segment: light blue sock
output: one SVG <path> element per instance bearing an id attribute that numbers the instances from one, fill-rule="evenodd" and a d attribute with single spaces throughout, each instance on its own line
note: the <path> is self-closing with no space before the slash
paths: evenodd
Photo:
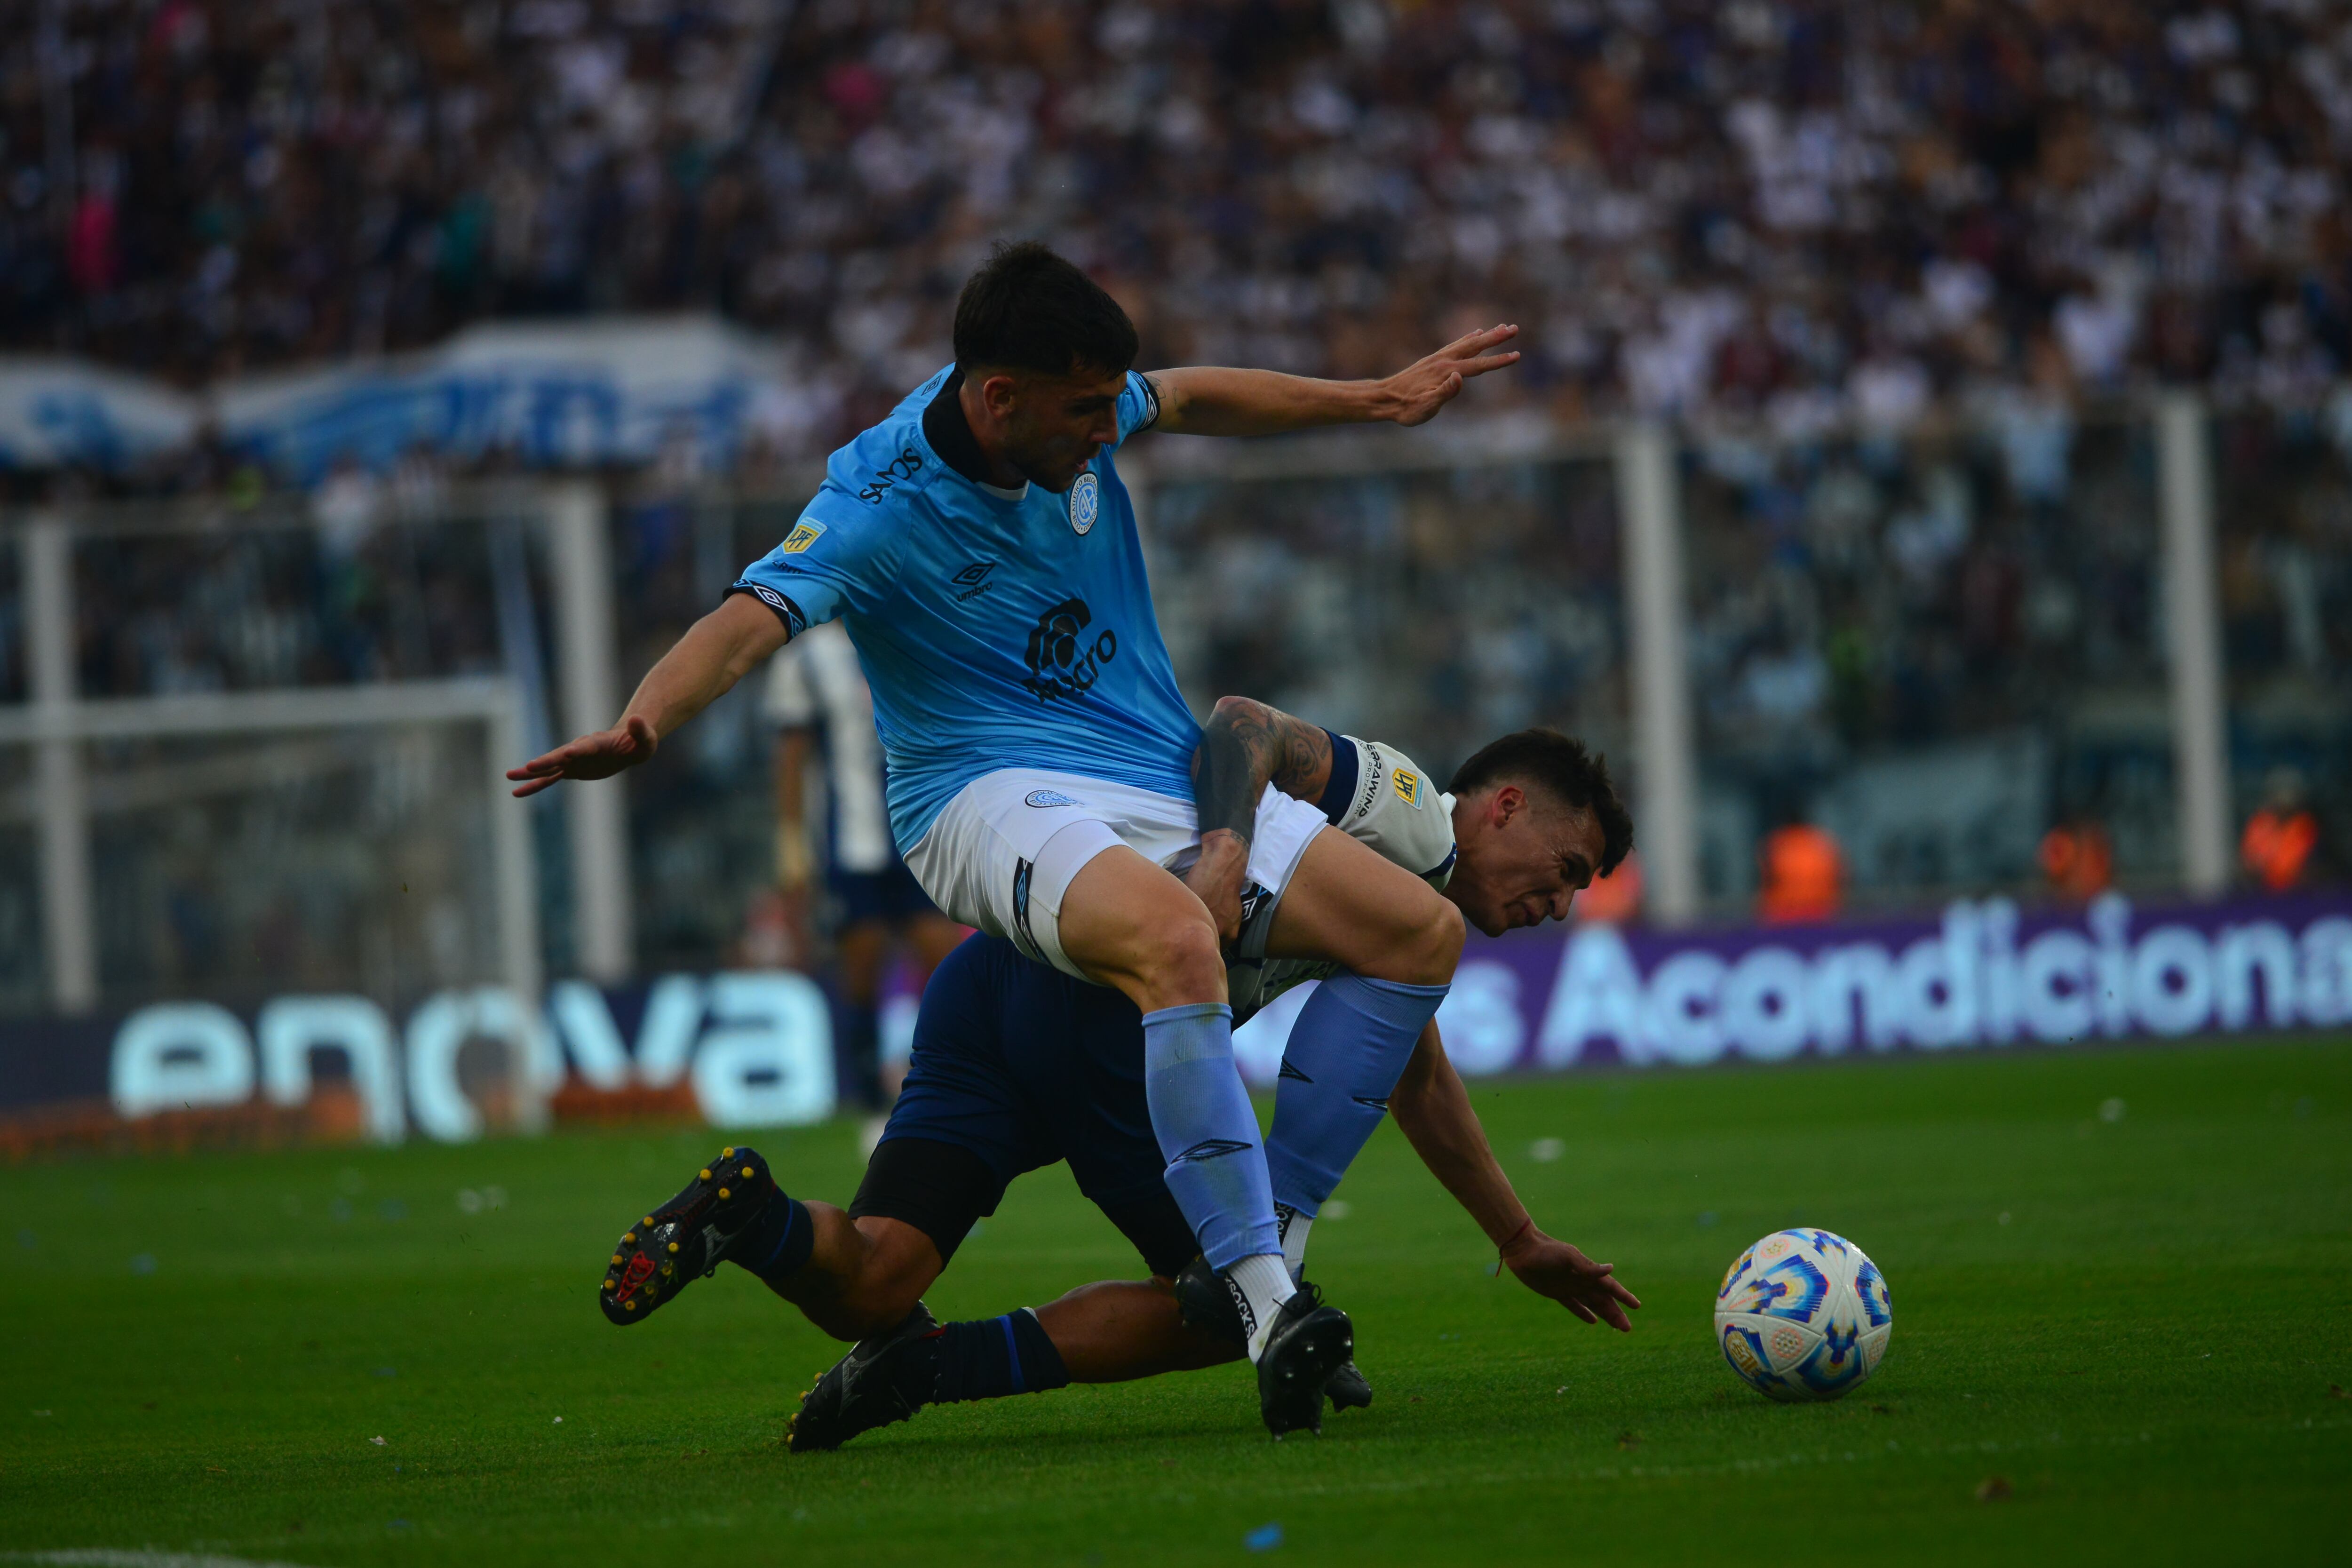
<path id="1" fill-rule="evenodd" d="M 1382 1118 L 1420 1036 L 1450 988 L 1409 984 L 1342 973 L 1324 981 L 1301 1009 L 1286 1045 L 1267 1159 L 1275 1200 L 1308 1216 L 1316 1215 Z"/>
<path id="2" fill-rule="evenodd" d="M 1232 1054 L 1232 1009 L 1223 1004 L 1202 1004 L 1152 1011 L 1142 1017 L 1147 1098 L 1154 1131 L 1167 1165 L 1164 1179 L 1213 1268 L 1224 1269 L 1246 1256 L 1281 1253 L 1260 1130 Z"/>

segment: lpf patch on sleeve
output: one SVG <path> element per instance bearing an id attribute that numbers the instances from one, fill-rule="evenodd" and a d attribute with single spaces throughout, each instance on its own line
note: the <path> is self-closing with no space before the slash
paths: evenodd
<path id="1" fill-rule="evenodd" d="M 1391 774 L 1392 788 L 1400 797 L 1417 810 L 1423 808 L 1424 793 L 1423 778 L 1416 771 L 1398 767 Z"/>
<path id="2" fill-rule="evenodd" d="M 824 524 L 803 519 L 792 531 L 781 546 L 782 553 L 799 553 L 807 551 L 825 531 Z"/>

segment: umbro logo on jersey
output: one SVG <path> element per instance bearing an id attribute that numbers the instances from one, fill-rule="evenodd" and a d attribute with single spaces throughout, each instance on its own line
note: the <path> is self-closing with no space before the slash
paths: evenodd
<path id="1" fill-rule="evenodd" d="M 797 605 L 788 597 L 762 584 L 743 581 L 735 585 L 738 591 L 750 591 L 784 620 L 788 637 L 797 638 L 806 632 L 806 620 Z"/>
<path id="2" fill-rule="evenodd" d="M 974 562 L 953 574 L 950 580 L 955 603 L 962 603 L 990 591 L 994 585 L 989 579 L 998 564 L 992 562 Z"/>
<path id="3" fill-rule="evenodd" d="M 1021 683 L 1042 700 L 1083 696 L 1097 680 L 1101 668 L 1116 657 L 1119 645 L 1115 632 L 1107 627 L 1090 637 L 1091 614 L 1084 600 L 1072 596 L 1045 611 L 1029 635 L 1025 658 L 1031 674 Z"/>

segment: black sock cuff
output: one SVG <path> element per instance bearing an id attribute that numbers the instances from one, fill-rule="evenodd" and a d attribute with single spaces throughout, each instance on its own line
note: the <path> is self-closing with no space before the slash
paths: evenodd
<path id="1" fill-rule="evenodd" d="M 1023 1309 L 995 1319 L 950 1322 L 942 1330 L 936 1400 L 942 1404 L 1044 1391 L 1066 1386 L 1071 1381 L 1061 1357 L 1032 1311 Z"/>
<path id="2" fill-rule="evenodd" d="M 1068 1386 L 1071 1379 L 1064 1361 L 1033 1310 L 1024 1308 L 1008 1315 L 1007 1319 L 1023 1381 L 1030 1393 Z"/>
<path id="3" fill-rule="evenodd" d="M 814 1247 L 814 1222 L 804 1205 L 778 1192 L 771 1215 L 761 1216 L 769 1223 L 761 1229 L 775 1232 L 772 1241 L 767 1234 L 749 1237 L 751 1247 L 740 1260 L 745 1268 L 764 1281 L 775 1281 L 800 1269 L 808 1261 Z"/>

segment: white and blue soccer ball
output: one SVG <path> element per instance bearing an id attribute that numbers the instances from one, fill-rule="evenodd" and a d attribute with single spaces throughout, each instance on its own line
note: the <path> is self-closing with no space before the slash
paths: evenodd
<path id="1" fill-rule="evenodd" d="M 1793 1402 L 1835 1400 L 1869 1378 L 1883 1359 L 1892 1329 L 1891 1299 L 1884 1277 L 1867 1255 L 1845 1238 L 1822 1229 L 1801 1228 L 1775 1232 L 1744 1251 L 1729 1268 L 1718 1294 L 1715 1321 L 1718 1344 L 1727 1363 L 1743 1380 L 1775 1400 Z"/>

